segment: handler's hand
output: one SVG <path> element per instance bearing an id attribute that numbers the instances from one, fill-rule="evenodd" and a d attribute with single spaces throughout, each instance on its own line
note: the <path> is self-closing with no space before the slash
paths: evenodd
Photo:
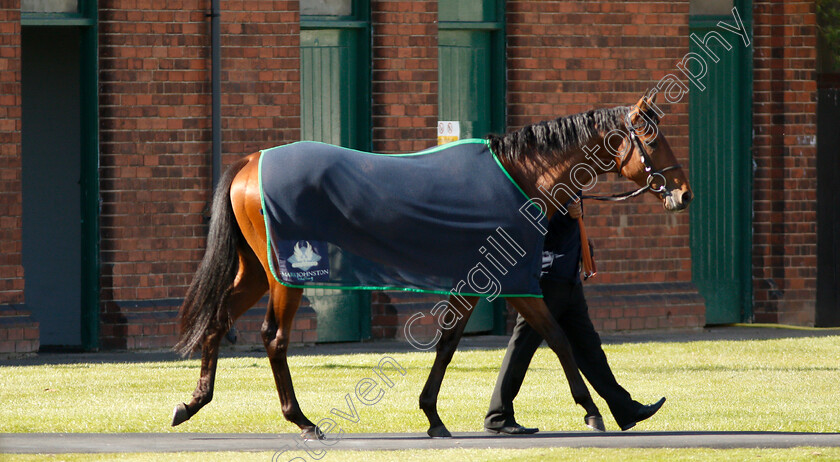
<path id="1" fill-rule="evenodd" d="M 568 212 L 570 219 L 579 219 L 582 215 L 582 210 L 580 200 L 575 202 L 571 202 L 567 207 Z"/>

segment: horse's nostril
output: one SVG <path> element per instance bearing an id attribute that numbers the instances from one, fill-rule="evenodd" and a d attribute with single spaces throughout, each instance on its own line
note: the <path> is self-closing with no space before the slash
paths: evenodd
<path id="1" fill-rule="evenodd" d="M 689 203 L 692 199 L 692 193 L 689 191 L 687 191 L 683 193 L 682 198 L 682 202 L 685 204 Z"/>

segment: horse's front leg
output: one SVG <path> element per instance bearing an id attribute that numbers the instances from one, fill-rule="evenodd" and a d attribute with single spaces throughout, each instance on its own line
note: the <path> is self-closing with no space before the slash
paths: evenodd
<path id="1" fill-rule="evenodd" d="M 557 355 L 569 384 L 574 401 L 586 410 L 585 422 L 588 426 L 597 430 L 604 431 L 604 425 L 599 411 L 593 400 L 589 391 L 581 376 L 573 355 L 569 341 L 562 329 L 550 313 L 542 299 L 536 298 L 508 298 L 514 307 L 525 319 L 546 341 L 548 345 Z"/>
<path id="2" fill-rule="evenodd" d="M 447 368 L 453 356 L 474 307 L 478 301 L 478 297 L 459 297 L 467 302 L 468 306 L 464 306 L 455 297 L 450 297 L 447 307 L 441 304 L 435 305 L 445 311 L 438 315 L 438 324 L 445 328 L 440 329 L 442 334 L 436 346 L 436 356 L 431 370 L 419 399 L 419 405 L 428 418 L 430 426 L 426 433 L 433 438 L 451 437 L 451 433 L 447 429 L 440 418 L 437 409 L 437 400 L 442 382 Z"/>

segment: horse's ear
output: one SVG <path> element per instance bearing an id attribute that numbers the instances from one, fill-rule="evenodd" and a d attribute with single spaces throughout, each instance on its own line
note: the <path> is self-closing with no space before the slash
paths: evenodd
<path id="1" fill-rule="evenodd" d="M 646 112 L 649 108 L 649 102 L 651 102 L 650 98 L 646 96 L 643 96 L 636 104 L 637 109 L 638 107 L 639 112 Z"/>
<path id="2" fill-rule="evenodd" d="M 645 123 L 658 123 L 658 115 L 657 113 L 659 110 L 655 104 L 656 96 L 659 92 L 654 92 L 642 97 L 636 104 L 636 109 L 631 111 L 629 115 L 629 119 L 634 126 L 641 122 L 639 119 L 642 118 L 646 119 Z M 652 116 L 653 120 L 648 120 Z"/>
<path id="3" fill-rule="evenodd" d="M 645 96 L 643 96 L 630 111 L 627 115 L 627 120 L 629 123 L 628 125 L 631 127 L 638 125 L 641 121 L 641 114 L 648 110 L 648 98 Z"/>
<path id="4" fill-rule="evenodd" d="M 651 140 L 656 139 L 658 130 L 657 125 L 659 120 L 656 113 L 654 101 L 655 94 L 652 96 L 643 96 L 636 105 L 636 106 L 629 111 L 626 117 L 627 128 L 637 131 L 636 134 L 644 140 Z"/>

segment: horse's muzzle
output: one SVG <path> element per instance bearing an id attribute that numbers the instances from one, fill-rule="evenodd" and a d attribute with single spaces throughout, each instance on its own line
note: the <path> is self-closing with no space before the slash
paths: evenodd
<path id="1" fill-rule="evenodd" d="M 664 198 L 663 205 L 666 211 L 671 212 L 679 212 L 686 209 L 693 198 L 693 196 L 690 190 L 674 190 L 666 194 Z"/>

